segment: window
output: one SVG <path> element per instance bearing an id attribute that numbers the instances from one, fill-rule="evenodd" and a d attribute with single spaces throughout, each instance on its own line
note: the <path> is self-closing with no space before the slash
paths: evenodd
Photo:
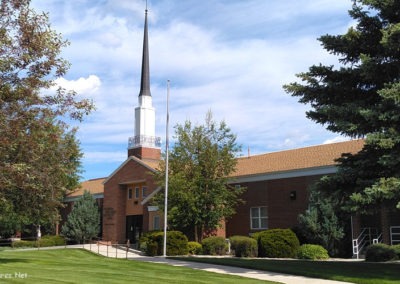
<path id="1" fill-rule="evenodd" d="M 250 209 L 250 213 L 251 229 L 267 229 L 268 226 L 267 221 L 268 217 L 267 216 L 267 207 L 254 207 Z"/>
<path id="2" fill-rule="evenodd" d="M 153 219 L 153 230 L 160 230 L 160 216 L 156 215 L 158 216 L 154 216 Z"/>
<path id="3" fill-rule="evenodd" d="M 147 188 L 148 187 L 144 186 L 142 188 L 142 196 L 143 198 L 147 197 Z"/>
<path id="4" fill-rule="evenodd" d="M 138 199 L 139 198 L 140 190 L 139 192 L 139 187 L 135 187 L 135 198 Z"/>
<path id="5" fill-rule="evenodd" d="M 128 188 L 128 199 L 132 199 L 132 188 Z"/>

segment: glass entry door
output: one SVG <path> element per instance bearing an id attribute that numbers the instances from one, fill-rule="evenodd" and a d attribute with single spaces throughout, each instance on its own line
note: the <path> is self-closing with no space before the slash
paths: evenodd
<path id="1" fill-rule="evenodd" d="M 126 216 L 126 239 L 129 239 L 130 243 L 134 245 L 136 247 L 140 238 L 142 234 L 143 222 L 143 215 L 129 215 L 131 216 Z"/>

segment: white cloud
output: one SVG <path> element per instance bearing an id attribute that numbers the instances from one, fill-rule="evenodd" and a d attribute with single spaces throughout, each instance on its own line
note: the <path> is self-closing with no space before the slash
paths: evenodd
<path id="1" fill-rule="evenodd" d="M 336 59 L 323 50 L 316 38 L 326 33 L 335 34 L 342 33 L 353 23 L 347 15 L 347 10 L 352 7 L 348 0 L 309 0 L 267 1 L 263 0 L 201 1 L 194 0 L 180 1 L 161 0 L 149 2 L 149 31 L 151 86 L 157 121 L 156 131 L 159 136 L 165 136 L 166 79 L 171 79 L 170 110 L 171 126 L 189 119 L 194 122 L 202 123 L 207 111 L 211 109 L 217 121 L 224 119 L 238 138 L 245 151 L 249 146 L 252 153 L 257 153 L 318 144 L 333 137 L 323 127 L 305 118 L 308 106 L 302 105 L 283 91 L 282 85 L 296 80 L 295 74 L 306 71 L 312 64 L 337 64 Z M 68 37 L 72 44 L 64 50 L 63 56 L 73 64 L 67 77 L 56 81 L 67 89 L 73 89 L 84 96 L 93 98 L 97 109 L 80 127 L 78 135 L 85 152 L 84 164 L 87 177 L 103 176 L 110 173 L 99 174 L 102 163 L 115 163 L 115 168 L 126 154 L 127 139 L 134 133 L 134 112 L 139 91 L 145 0 L 96 1 L 92 0 L 52 0 L 44 1 L 33 0 L 33 4 L 49 12 L 55 29 Z"/>
<path id="2" fill-rule="evenodd" d="M 73 90 L 80 94 L 88 96 L 92 94 L 97 92 L 101 85 L 101 80 L 95 75 L 91 75 L 86 78 L 80 77 L 79 79 L 75 80 L 68 80 L 62 77 L 55 80 L 56 86 L 52 88 L 56 88 L 61 87 L 66 89 L 67 90 Z"/>
<path id="3" fill-rule="evenodd" d="M 342 136 L 336 136 L 336 137 L 329 139 L 326 140 L 322 143 L 325 144 L 329 144 L 341 142 L 348 141 L 350 140 L 350 138 Z"/>

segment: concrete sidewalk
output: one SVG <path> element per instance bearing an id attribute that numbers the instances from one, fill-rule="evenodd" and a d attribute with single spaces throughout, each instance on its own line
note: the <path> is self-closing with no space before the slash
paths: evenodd
<path id="1" fill-rule="evenodd" d="M 350 283 L 348 282 L 344 282 L 312 278 L 307 277 L 290 275 L 286 274 L 256 270 L 210 264 L 176 260 L 162 257 L 150 257 L 141 255 L 139 251 L 129 250 L 103 245 L 94 244 L 90 245 L 86 245 L 74 246 L 77 247 L 84 248 L 98 254 L 109 257 L 118 258 L 126 258 L 130 260 L 142 261 L 156 263 L 185 267 L 212 272 L 239 276 L 262 280 L 266 280 L 289 284 L 339 284 Z"/>

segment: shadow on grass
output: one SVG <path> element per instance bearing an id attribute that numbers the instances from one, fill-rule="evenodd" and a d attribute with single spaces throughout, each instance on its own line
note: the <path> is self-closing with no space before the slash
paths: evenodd
<path id="1" fill-rule="evenodd" d="M 211 258 L 187 257 L 178 259 L 182 260 L 200 262 L 240 267 L 245 268 L 259 270 L 311 277 L 335 280 L 347 281 L 357 283 L 400 283 L 400 263 L 381 263 L 342 261 L 315 261 L 293 260 L 252 259 L 236 258 Z"/>

